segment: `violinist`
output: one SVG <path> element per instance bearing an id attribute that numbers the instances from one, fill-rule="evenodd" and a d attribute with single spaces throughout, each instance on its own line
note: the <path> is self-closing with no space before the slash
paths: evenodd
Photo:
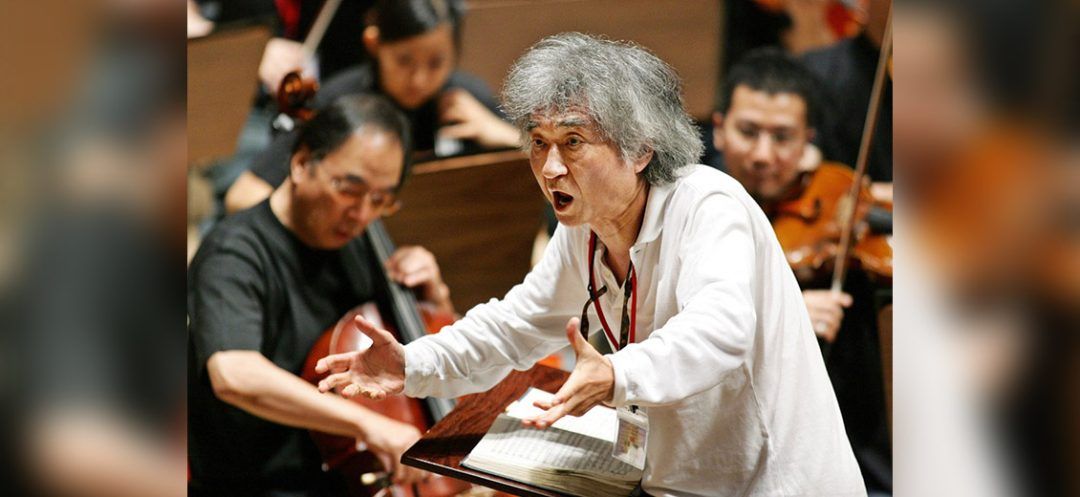
<path id="1" fill-rule="evenodd" d="M 799 197 L 820 167 L 820 158 L 806 155 L 819 153 L 811 145 L 819 112 L 815 77 L 801 64 L 778 51 L 767 49 L 749 53 L 731 69 L 723 87 L 719 106 L 713 117 L 714 125 L 713 144 L 722 154 L 726 171 L 743 185 L 774 223 L 779 203 Z M 891 474 L 883 395 L 873 287 L 862 272 L 849 271 L 843 292 L 835 292 L 810 279 L 800 280 L 803 298 L 810 315 L 814 331 L 829 351 L 827 365 L 851 441 L 869 490 L 891 488 Z"/>
<path id="2" fill-rule="evenodd" d="M 317 109 L 341 95 L 354 94 L 378 94 L 386 97 L 409 119 L 415 151 L 441 156 L 475 152 L 490 149 L 518 147 L 521 134 L 502 118 L 490 90 L 476 77 L 456 69 L 463 8 L 457 0 L 388 0 L 376 2 L 369 13 L 371 24 L 364 29 L 362 42 L 371 57 L 370 61 L 344 71 L 324 82 L 314 98 L 313 107 Z M 226 211 L 234 213 L 262 200 L 284 179 L 288 170 L 288 153 L 296 133 L 286 132 L 275 137 L 268 149 L 254 160 L 251 169 L 241 174 L 226 194 Z"/>
<path id="3" fill-rule="evenodd" d="M 739 181 L 771 217 L 778 202 L 795 197 L 819 161 L 807 160 L 807 155 L 817 155 L 810 143 L 816 131 L 811 123 L 817 121 L 818 111 L 814 77 L 797 63 L 775 50 L 765 49 L 750 53 L 732 69 L 726 81 L 720 105 L 714 116 L 713 146 L 722 153 L 726 171 Z M 852 302 L 851 295 L 845 293 L 833 294 L 826 290 L 804 290 L 804 295 L 816 335 L 830 343 L 838 332 L 844 311 Z"/>
<path id="4" fill-rule="evenodd" d="M 307 429 L 356 438 L 379 458 L 401 484 L 425 478 L 424 472 L 399 465 L 400 455 L 420 437 L 417 429 L 334 396 L 320 395 L 314 386 L 298 377 L 308 352 L 321 333 L 352 307 L 375 298 L 377 268 L 369 242 L 361 235 L 369 223 L 396 210 L 396 193 L 406 175 L 410 144 L 406 119 L 382 97 L 357 95 L 339 98 L 300 128 L 287 177 L 267 200 L 218 224 L 201 245 L 188 272 L 188 309 L 190 320 L 188 359 L 189 452 L 191 468 L 190 495 L 266 496 L 271 495 L 341 495 L 343 481 L 320 468 L 322 461 Z M 422 299 L 450 312 L 453 308 L 433 255 L 420 247 L 402 247 L 390 259 L 386 270 L 393 279 L 417 290 Z"/>

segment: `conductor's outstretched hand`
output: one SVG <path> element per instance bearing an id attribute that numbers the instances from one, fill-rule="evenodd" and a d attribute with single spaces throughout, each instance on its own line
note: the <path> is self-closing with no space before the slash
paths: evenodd
<path id="1" fill-rule="evenodd" d="M 359 330 L 373 340 L 372 345 L 366 350 L 330 355 L 319 360 L 316 366 L 316 372 L 320 373 L 331 372 L 318 385 L 319 391 L 324 393 L 337 388 L 342 396 L 348 398 L 359 395 L 375 400 L 383 400 L 388 396 L 401 394 L 404 390 L 405 373 L 404 348 L 390 332 L 379 328 L 361 316 L 357 316 L 354 321 Z"/>
<path id="2" fill-rule="evenodd" d="M 614 390 L 614 373 L 612 363 L 602 355 L 580 335 L 578 318 L 572 318 L 567 324 L 566 331 L 568 340 L 575 352 L 577 359 L 575 367 L 567 380 L 550 401 L 538 401 L 533 404 L 546 412 L 534 418 L 523 420 L 523 424 L 541 429 L 547 428 L 565 415 L 580 416 L 596 405 L 612 401 Z"/>

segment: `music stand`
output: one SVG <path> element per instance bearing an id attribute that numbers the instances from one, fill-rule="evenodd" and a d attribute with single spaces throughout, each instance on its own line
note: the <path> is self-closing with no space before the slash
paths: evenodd
<path id="1" fill-rule="evenodd" d="M 443 279 L 452 290 L 451 297 L 456 308 L 463 311 L 494 297 L 501 297 L 515 285 L 522 281 L 531 268 L 530 259 L 536 234 L 542 223 L 545 202 L 525 156 L 518 149 L 438 160 L 415 165 L 399 196 L 406 207 L 384 222 L 397 245 L 420 245 L 431 251 L 440 263 Z"/>
<path id="2" fill-rule="evenodd" d="M 403 454 L 402 462 L 407 465 L 470 482 L 514 495 L 526 497 L 561 497 L 567 495 L 461 466 L 461 462 L 472 450 L 490 428 L 496 418 L 510 403 L 519 398 L 531 387 L 554 392 L 566 381 L 570 373 L 541 365 L 537 365 L 526 371 L 515 371 L 489 391 L 462 397 L 453 411 L 428 431 L 419 441 Z"/>
<path id="3" fill-rule="evenodd" d="M 187 102 L 188 164 L 200 168 L 233 155 L 240 132 L 245 124 L 258 88 L 258 68 L 264 48 L 271 35 L 270 29 L 264 24 L 221 27 L 205 37 L 189 39 L 187 47 Z"/>

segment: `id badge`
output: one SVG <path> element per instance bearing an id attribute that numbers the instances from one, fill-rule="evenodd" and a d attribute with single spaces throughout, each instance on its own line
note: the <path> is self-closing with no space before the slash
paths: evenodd
<path id="1" fill-rule="evenodd" d="M 615 458 L 643 471 L 645 462 L 648 428 L 648 416 L 641 410 L 624 407 L 617 409 L 618 423 L 617 432 L 612 454 Z"/>

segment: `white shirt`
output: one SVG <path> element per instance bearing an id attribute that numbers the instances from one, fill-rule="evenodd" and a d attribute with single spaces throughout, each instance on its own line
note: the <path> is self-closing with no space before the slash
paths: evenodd
<path id="1" fill-rule="evenodd" d="M 674 184 L 650 188 L 641 230 L 630 254 L 638 278 L 636 342 L 608 356 L 615 370 L 614 404 L 644 406 L 649 418 L 646 467 L 641 487 L 653 496 L 680 495 L 866 495 L 865 487 L 844 430 L 840 412 L 820 354 L 801 292 L 765 215 L 737 181 L 704 165 L 684 167 Z M 589 226 L 558 227 L 539 264 L 502 299 L 476 306 L 460 322 L 405 346 L 406 394 L 413 396 L 458 396 L 491 388 L 513 369 L 524 370 L 567 343 L 564 326 L 587 302 Z M 596 251 L 597 288 L 607 284 L 608 292 L 599 300 L 616 337 L 623 303 L 622 290 L 603 261 L 603 245 Z M 591 332 L 603 334 L 598 318 L 590 311 Z"/>

